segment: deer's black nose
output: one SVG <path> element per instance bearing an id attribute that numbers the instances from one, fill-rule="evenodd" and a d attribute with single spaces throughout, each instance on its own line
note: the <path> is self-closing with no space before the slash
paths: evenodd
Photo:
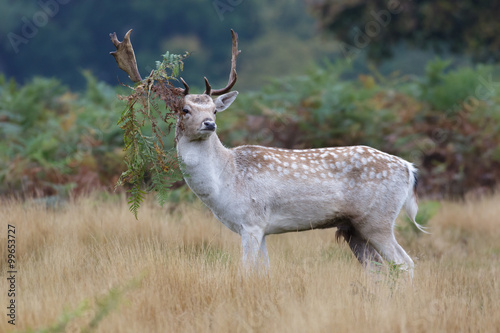
<path id="1" fill-rule="evenodd" d="M 203 122 L 203 130 L 214 131 L 215 131 L 216 127 L 216 125 L 214 121 L 210 120 L 206 120 L 204 121 Z"/>

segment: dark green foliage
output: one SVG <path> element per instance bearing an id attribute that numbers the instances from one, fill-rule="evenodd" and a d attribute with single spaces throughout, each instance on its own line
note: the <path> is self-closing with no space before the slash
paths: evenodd
<path id="1" fill-rule="evenodd" d="M 82 94 L 77 96 L 55 79 L 34 78 L 29 84 L 21 86 L 0 76 L 0 194 L 9 194 L 35 196 L 47 196 L 51 195 L 66 196 L 71 193 L 81 193 L 96 188 L 102 188 L 109 185 L 115 171 L 109 170 L 121 168 L 122 158 L 117 143 L 121 142 L 120 130 L 115 126 L 117 115 L 123 106 L 117 101 L 115 89 L 95 80 L 89 73 L 84 72 L 87 82 L 87 90 Z"/>
<path id="2" fill-rule="evenodd" d="M 242 143 L 248 140 L 251 142 L 288 148 L 304 148 L 334 146 L 345 144 L 356 144 L 379 145 L 383 140 L 383 134 L 391 129 L 385 124 L 395 118 L 393 114 L 372 101 L 383 91 L 383 87 L 376 84 L 373 77 L 361 76 L 359 80 L 347 80 L 342 77 L 350 68 L 344 61 L 333 64 L 328 63 L 311 69 L 307 75 L 292 77 L 274 81 L 257 93 L 239 97 L 236 106 L 256 117 L 249 127 L 236 126 L 243 129 L 241 133 L 230 131 L 231 139 Z M 225 121 L 226 114 L 219 119 Z M 238 139 L 238 135 L 244 136 Z M 220 136 L 224 138 L 225 133 Z"/>
<path id="3" fill-rule="evenodd" d="M 317 18 L 322 29 L 332 33 L 347 46 L 348 50 L 356 52 L 365 48 L 370 59 L 381 60 L 391 55 L 397 45 L 403 43 L 407 46 L 414 46 L 425 49 L 431 48 L 439 52 L 452 52 L 470 55 L 475 61 L 484 62 L 498 62 L 500 58 L 500 36 L 498 32 L 500 28 L 500 22 L 497 18 L 500 14 L 500 1 L 485 1 L 421 0 L 417 1 L 405 0 L 322 0 L 309 2 L 310 7 Z"/>

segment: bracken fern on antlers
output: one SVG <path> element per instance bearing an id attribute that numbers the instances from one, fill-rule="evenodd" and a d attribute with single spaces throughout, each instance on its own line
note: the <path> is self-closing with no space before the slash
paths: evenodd
<path id="1" fill-rule="evenodd" d="M 178 111 L 182 102 L 183 90 L 173 86 L 171 82 L 176 80 L 183 68 L 183 60 L 189 56 L 188 52 L 182 55 L 166 53 L 161 61 L 156 62 L 157 68 L 151 72 L 147 78 L 142 79 L 137 68 L 135 56 L 130 39 L 131 29 L 126 34 L 122 42 L 118 41 L 115 32 L 109 35 L 117 50 L 111 53 L 115 58 L 119 67 L 126 72 L 135 84 L 131 89 L 131 93 L 126 96 L 119 96 L 120 99 L 126 101 L 127 105 L 118 122 L 119 127 L 124 131 L 125 157 L 126 170 L 121 175 L 116 186 L 127 186 L 129 208 L 136 218 L 145 193 L 155 191 L 161 205 L 167 200 L 168 191 L 172 184 L 181 179 L 177 158 L 173 151 L 166 151 L 164 142 L 164 138 L 168 135 L 174 126 Z M 151 130 L 150 136 L 144 134 L 143 129 L 150 126 Z M 150 179 L 150 185 L 145 184 L 146 177 Z M 160 100 L 164 103 L 165 107 L 159 105 Z M 159 124 L 159 121 L 163 122 L 167 125 Z"/>

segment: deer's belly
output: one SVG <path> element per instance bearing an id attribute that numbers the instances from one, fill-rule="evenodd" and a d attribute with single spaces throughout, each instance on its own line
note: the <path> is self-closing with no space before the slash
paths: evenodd
<path id="1" fill-rule="evenodd" d="M 351 223 L 353 216 L 347 213 L 337 209 L 332 205 L 325 207 L 314 207 L 299 209 L 290 209 L 287 211 L 283 210 L 272 215 L 265 230 L 267 234 L 277 234 L 281 233 L 303 231 L 317 229 L 323 229 L 337 227 Z"/>

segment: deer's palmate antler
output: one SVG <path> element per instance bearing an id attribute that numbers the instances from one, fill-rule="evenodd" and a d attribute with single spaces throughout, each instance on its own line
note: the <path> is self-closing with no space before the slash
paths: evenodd
<path id="1" fill-rule="evenodd" d="M 123 42 L 120 42 L 117 37 L 115 32 L 109 34 L 110 38 L 117 50 L 109 53 L 114 56 L 119 68 L 126 72 L 129 76 L 129 77 L 133 82 L 137 82 L 142 81 L 141 77 L 138 70 L 137 65 L 135 54 L 130 40 L 130 35 L 133 29 L 130 29 L 125 35 Z"/>

